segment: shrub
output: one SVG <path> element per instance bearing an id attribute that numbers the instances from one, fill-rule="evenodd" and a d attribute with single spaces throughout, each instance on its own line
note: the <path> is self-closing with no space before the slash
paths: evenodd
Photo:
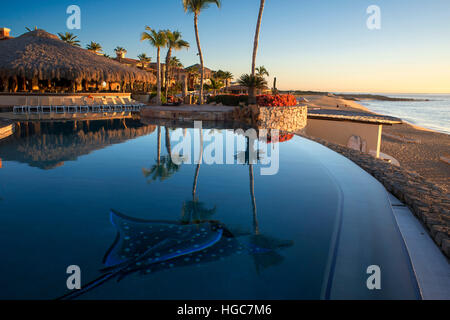
<path id="1" fill-rule="evenodd" d="M 209 97 L 208 99 L 208 103 L 220 103 L 226 106 L 239 106 L 241 103 L 248 104 L 248 95 L 234 95 L 228 94 L 230 95 L 218 95 L 213 97 Z"/>
<path id="2" fill-rule="evenodd" d="M 257 96 L 257 103 L 259 106 L 276 107 L 281 107 L 296 106 L 297 104 L 297 99 L 292 95 L 287 94 L 285 95 L 263 95 Z"/>

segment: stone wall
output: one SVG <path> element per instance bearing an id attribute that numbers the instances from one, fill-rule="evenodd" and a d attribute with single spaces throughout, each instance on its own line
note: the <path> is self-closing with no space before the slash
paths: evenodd
<path id="1" fill-rule="evenodd" d="M 401 167 L 395 166 L 385 161 L 373 157 L 373 156 L 316 138 L 305 136 L 309 139 L 318 142 L 348 158 L 377 179 L 391 193 L 410 208 L 413 213 L 422 223 L 427 229 L 435 242 L 446 256 L 450 259 L 450 195 L 444 190 L 416 173 L 407 170 Z"/>
<path id="2" fill-rule="evenodd" d="M 307 123 L 307 117 L 308 111 L 306 106 L 282 107 L 266 107 L 253 105 L 255 106 L 249 106 L 238 108 L 236 109 L 235 116 L 236 120 L 241 119 L 245 119 L 258 128 L 277 129 L 289 132 L 295 132 L 304 129 Z"/>

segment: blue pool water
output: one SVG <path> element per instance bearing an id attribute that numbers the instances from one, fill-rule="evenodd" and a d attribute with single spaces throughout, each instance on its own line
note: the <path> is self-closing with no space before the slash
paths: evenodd
<path id="1" fill-rule="evenodd" d="M 419 297 L 416 283 L 402 239 L 394 220 L 386 192 L 378 182 L 347 159 L 320 145 L 298 136 L 280 144 L 279 174 L 266 176 L 260 174 L 261 164 L 196 165 L 190 164 L 174 165 L 167 155 L 176 142 L 166 138 L 166 131 L 184 133 L 182 129 L 160 127 L 160 164 L 158 168 L 158 126 L 142 124 L 137 118 L 110 121 L 21 123 L 15 135 L 0 141 L 0 234 L 1 248 L 0 277 L 0 299 L 55 299 L 68 293 L 66 267 L 77 264 L 81 269 L 82 286 L 92 282 L 91 290 L 81 291 L 77 299 L 414 299 Z M 381 269 L 381 290 L 367 290 L 367 267 L 377 264 Z M 233 131 L 204 129 L 205 138 L 214 132 L 220 136 Z M 191 136 L 199 135 L 198 131 L 187 129 Z"/>

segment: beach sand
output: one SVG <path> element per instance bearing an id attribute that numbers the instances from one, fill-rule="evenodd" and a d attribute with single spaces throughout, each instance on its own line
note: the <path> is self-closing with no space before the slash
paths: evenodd
<path id="1" fill-rule="evenodd" d="M 450 164 L 445 162 L 445 158 L 449 158 L 450 150 L 450 135 L 436 132 L 406 123 L 390 126 L 383 126 L 383 135 L 382 139 L 381 152 L 391 156 L 398 160 L 401 166 L 408 170 L 413 171 L 446 190 L 450 193 Z M 313 95 L 309 96 L 302 96 L 310 102 L 301 103 L 313 108 L 344 110 L 373 113 L 356 101 L 345 100 L 335 97 Z"/>

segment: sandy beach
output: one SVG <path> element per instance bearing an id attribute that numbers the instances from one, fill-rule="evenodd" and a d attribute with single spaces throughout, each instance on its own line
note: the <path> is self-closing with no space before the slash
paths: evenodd
<path id="1" fill-rule="evenodd" d="M 450 190 L 450 164 L 444 161 L 450 157 L 450 136 L 446 134 L 436 132 L 406 123 L 390 126 L 383 126 L 383 134 L 382 139 L 381 152 L 395 158 L 402 166 L 408 170 L 413 171 L 446 190 L 448 193 Z M 310 102 L 303 103 L 312 108 L 330 109 L 339 110 L 344 110 L 373 113 L 356 101 L 347 100 L 336 97 L 313 95 L 308 96 L 302 96 Z"/>

